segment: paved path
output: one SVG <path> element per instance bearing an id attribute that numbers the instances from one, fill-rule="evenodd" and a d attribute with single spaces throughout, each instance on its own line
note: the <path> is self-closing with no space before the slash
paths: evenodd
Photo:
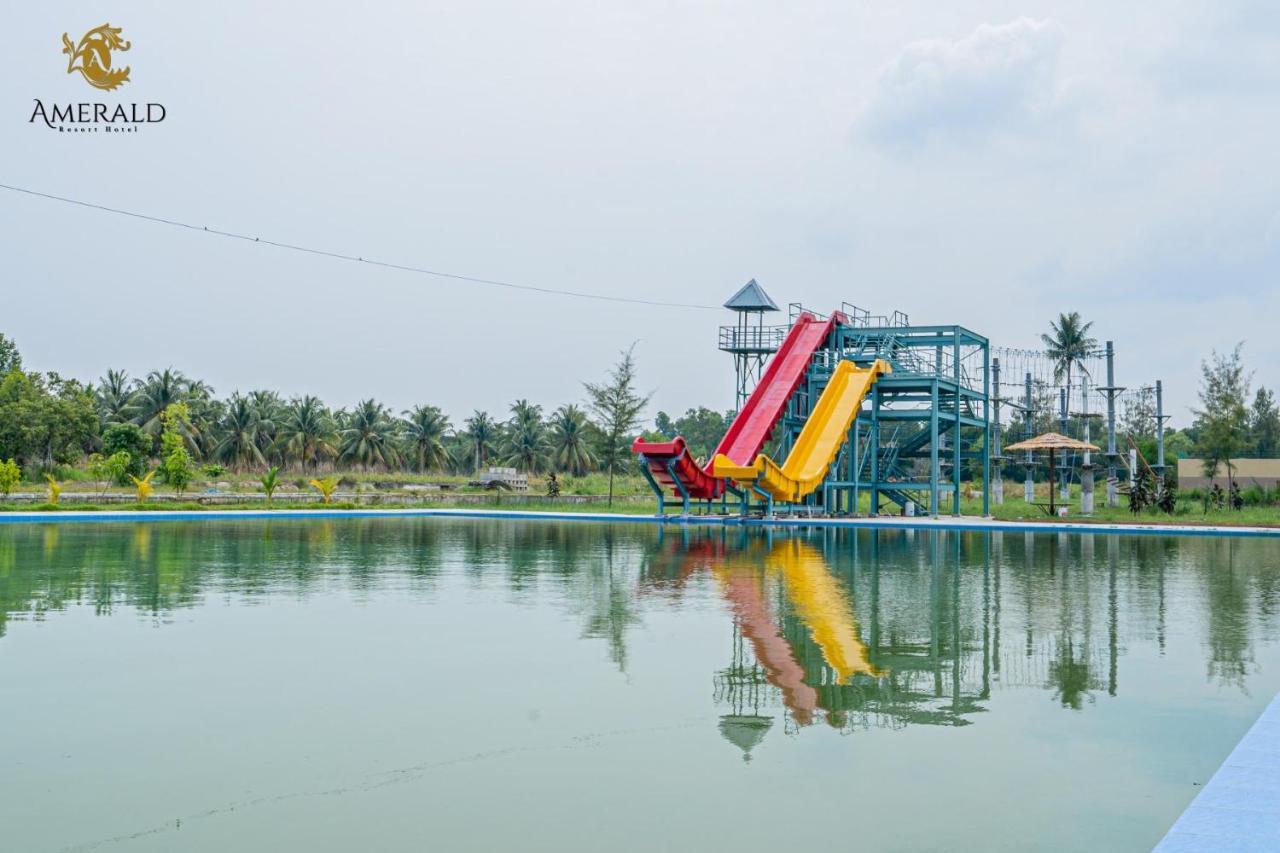
<path id="1" fill-rule="evenodd" d="M 1155 853 L 1247 853 L 1280 850 L 1280 694 L 1267 708 L 1155 849 Z"/>
<path id="2" fill-rule="evenodd" d="M 695 525 L 732 525 L 794 527 L 878 527 L 900 529 L 952 529 L 981 531 L 1052 532 L 1111 534 L 1246 536 L 1280 537 L 1280 527 L 1215 526 L 1201 525 L 1089 523 L 1005 521 L 973 516 L 932 518 L 926 517 L 829 518 L 781 517 L 769 519 L 728 516 L 664 516 L 595 512 L 560 512 L 467 508 L 369 508 L 330 510 L 322 509 L 258 510 L 142 511 L 115 510 L 50 512 L 0 512 L 0 523 L 111 521 L 158 521 L 271 518 L 411 517 L 428 516 L 643 523 L 681 523 Z"/>

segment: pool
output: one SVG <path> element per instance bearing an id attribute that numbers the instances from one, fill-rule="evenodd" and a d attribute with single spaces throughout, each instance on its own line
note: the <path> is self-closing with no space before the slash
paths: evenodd
<path id="1" fill-rule="evenodd" d="M 877 529 L 769 529 L 418 518 L 0 524 L 0 816 L 5 848 L 17 851 L 684 850 L 864 849 L 881 851 L 1150 850 L 1279 689 L 1280 540 Z"/>

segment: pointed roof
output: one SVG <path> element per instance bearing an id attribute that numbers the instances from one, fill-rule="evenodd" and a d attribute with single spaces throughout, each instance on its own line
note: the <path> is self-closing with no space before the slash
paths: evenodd
<path id="1" fill-rule="evenodd" d="M 753 278 L 724 303 L 724 307 L 737 311 L 776 311 L 780 310 L 774 302 L 754 278 Z"/>
<path id="2" fill-rule="evenodd" d="M 1009 445 L 1004 448 L 1005 451 L 1061 450 L 1101 451 L 1099 447 L 1095 445 L 1067 437 L 1055 432 L 1049 432 L 1028 440 Z"/>

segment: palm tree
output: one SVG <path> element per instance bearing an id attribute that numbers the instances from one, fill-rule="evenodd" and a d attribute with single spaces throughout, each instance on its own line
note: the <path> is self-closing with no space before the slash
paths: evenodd
<path id="1" fill-rule="evenodd" d="M 258 445 L 258 423 L 255 411 L 249 399 L 238 394 L 233 394 L 228 403 L 228 410 L 221 424 L 221 439 L 213 449 L 212 456 L 219 462 L 239 471 L 252 464 L 265 465 L 266 461 Z"/>
<path id="2" fill-rule="evenodd" d="M 134 401 L 136 405 L 132 421 L 146 433 L 157 437 L 163 430 L 161 416 L 171 403 L 186 401 L 189 382 L 182 373 L 171 368 L 167 368 L 162 371 L 151 371 L 146 379 L 136 382 Z"/>
<path id="3" fill-rule="evenodd" d="M 275 442 L 284 405 L 278 393 L 273 391 L 256 390 L 250 393 L 248 398 L 256 423 L 256 444 L 265 459 L 276 456 Z"/>
<path id="4" fill-rule="evenodd" d="M 468 443 L 467 456 L 474 466 L 474 470 L 478 473 L 493 452 L 495 439 L 497 438 L 497 429 L 495 424 L 486 412 L 476 410 L 471 417 L 465 420 L 465 426 L 464 435 Z"/>
<path id="5" fill-rule="evenodd" d="M 550 418 L 551 432 L 550 442 L 552 464 L 557 468 L 574 476 L 583 476 L 595 463 L 589 448 L 588 423 L 585 413 L 576 406 L 571 404 L 562 406 L 555 411 Z"/>
<path id="6" fill-rule="evenodd" d="M 444 440 L 450 428 L 449 420 L 438 407 L 429 405 L 420 405 L 404 412 L 405 418 L 402 422 L 402 432 L 408 450 L 408 454 L 416 470 L 422 471 L 443 469 L 447 464 L 449 459 Z"/>
<path id="7" fill-rule="evenodd" d="M 536 473 L 540 468 L 545 457 L 546 443 L 545 427 L 542 420 L 542 408 L 538 405 L 530 404 L 526 399 L 519 399 L 511 407 L 512 418 L 506 423 L 504 439 L 505 462 L 530 473 Z"/>
<path id="8" fill-rule="evenodd" d="M 337 455 L 333 444 L 334 429 L 331 417 L 318 398 L 309 395 L 291 400 L 284 412 L 277 439 L 277 444 L 283 453 L 300 462 L 304 469 L 309 465 L 317 467 L 321 459 Z"/>
<path id="9" fill-rule="evenodd" d="M 372 399 L 360 402 L 346 418 L 346 425 L 341 431 L 340 460 L 366 467 L 380 464 L 389 470 L 397 464 L 399 456 L 395 443 L 395 427 L 388 409 Z"/>
<path id="10" fill-rule="evenodd" d="M 95 401 L 103 425 L 127 422 L 132 418 L 134 393 L 127 372 L 120 370 L 108 369 L 98 384 Z"/>
<path id="11" fill-rule="evenodd" d="M 1061 314 L 1056 322 L 1051 321 L 1052 334 L 1042 334 L 1041 338 L 1046 347 L 1046 354 L 1054 363 L 1054 381 L 1060 381 L 1065 377 L 1068 396 L 1070 395 L 1072 371 L 1076 367 L 1085 376 L 1089 375 L 1084 359 L 1096 349 L 1097 340 L 1086 335 L 1093 324 L 1093 322 L 1083 323 L 1079 313 L 1075 311 L 1066 314 Z"/>

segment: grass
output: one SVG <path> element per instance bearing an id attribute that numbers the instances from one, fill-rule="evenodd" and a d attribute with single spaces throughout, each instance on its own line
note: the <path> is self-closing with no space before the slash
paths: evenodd
<path id="1" fill-rule="evenodd" d="M 354 490 L 363 493 L 387 492 L 408 485 L 439 485 L 461 494 L 492 494 L 490 490 L 467 485 L 475 475 L 432 473 L 350 471 L 303 472 L 291 470 L 280 472 L 277 497 L 286 499 L 290 493 L 315 493 L 306 483 L 315 476 L 334 476 L 340 480 L 340 492 Z M 224 484 L 219 490 L 224 493 L 261 493 L 260 472 L 233 473 L 229 471 L 214 477 L 199 475 L 186 489 L 193 494 Z M 608 493 L 608 476 L 599 472 L 580 477 L 560 476 L 561 495 L 584 496 L 602 496 Z M 58 479 L 71 491 L 103 493 L 102 482 L 93 480 L 83 469 L 60 466 L 56 471 Z M 652 497 L 651 489 L 642 477 L 632 474 L 614 476 L 614 497 Z M 18 490 L 29 492 L 46 490 L 46 482 L 37 474 L 37 478 L 25 477 Z M 547 478 L 534 474 L 529 479 L 529 495 L 542 495 L 546 493 Z M 104 491 L 113 495 L 133 495 L 133 487 L 110 485 Z M 157 480 L 157 489 L 164 492 L 164 486 Z"/>
<path id="2" fill-rule="evenodd" d="M 45 503 L 0 503 L 0 512 L 46 511 L 186 511 L 239 510 L 270 511 L 310 509 L 350 510 L 376 508 L 431 509 L 500 509 L 586 513 L 611 512 L 624 515 L 653 515 L 657 506 L 646 483 L 640 477 L 616 477 L 615 482 L 615 501 L 612 508 L 603 503 L 571 504 L 548 498 L 514 502 L 506 499 L 507 493 L 488 492 L 489 501 L 451 501 L 447 498 L 391 504 L 377 504 L 377 491 L 361 489 L 361 502 L 345 501 L 322 506 L 319 502 L 290 500 L 290 494 L 279 494 L 270 505 L 259 499 L 230 503 L 206 504 L 193 500 L 102 505 L 64 501 L 56 505 Z M 1006 483 L 1006 502 L 989 508 L 996 520 L 1071 523 L 1132 523 L 1155 524 L 1280 526 L 1280 506 L 1246 506 L 1240 511 L 1210 509 L 1206 512 L 1199 500 L 1183 498 L 1173 516 L 1157 511 L 1130 513 L 1124 494 L 1118 507 L 1105 506 L 1105 485 L 1095 493 L 1095 512 L 1089 517 L 1078 515 L 1079 487 L 1072 487 L 1066 518 L 1050 519 L 1043 510 L 1022 501 L 1021 484 Z M 364 485 L 376 482 L 465 482 L 467 478 L 438 475 L 360 473 L 351 476 Z M 608 485 L 604 474 L 578 478 L 562 478 L 562 495 L 603 494 Z M 981 516 L 981 497 L 961 497 L 962 515 Z M 239 475 L 237 485 L 257 486 L 251 475 Z M 861 496 L 860 514 L 869 514 L 869 496 Z M 679 512 L 679 501 L 668 499 L 667 514 Z M 1047 501 L 1045 484 L 1038 484 L 1036 500 Z M 882 506 L 882 515 L 897 515 L 897 505 Z M 528 495 L 542 494 L 532 481 Z M 730 500 L 729 512 L 737 512 L 736 503 Z M 112 489 L 113 493 L 132 493 L 132 490 Z M 231 482 L 231 474 L 217 482 Z M 245 490 L 260 494 L 260 487 Z M 463 494 L 479 491 L 459 489 Z"/>
<path id="3" fill-rule="evenodd" d="M 501 495 L 495 495 L 494 500 L 487 502 L 461 502 L 439 501 L 404 503 L 389 505 L 343 501 L 324 504 L 317 501 L 295 502 L 279 499 L 269 504 L 259 501 L 210 505 L 193 501 L 130 503 L 105 505 L 99 504 L 61 502 L 57 504 L 43 503 L 0 503 L 0 512 L 62 512 L 85 511 L 137 512 L 143 511 L 187 512 L 240 511 L 331 510 L 406 509 L 464 509 L 588 513 L 609 512 L 622 515 L 652 515 L 656 504 L 651 500 L 617 499 L 612 507 L 602 504 L 568 504 L 551 499 L 518 503 L 504 502 Z"/>

